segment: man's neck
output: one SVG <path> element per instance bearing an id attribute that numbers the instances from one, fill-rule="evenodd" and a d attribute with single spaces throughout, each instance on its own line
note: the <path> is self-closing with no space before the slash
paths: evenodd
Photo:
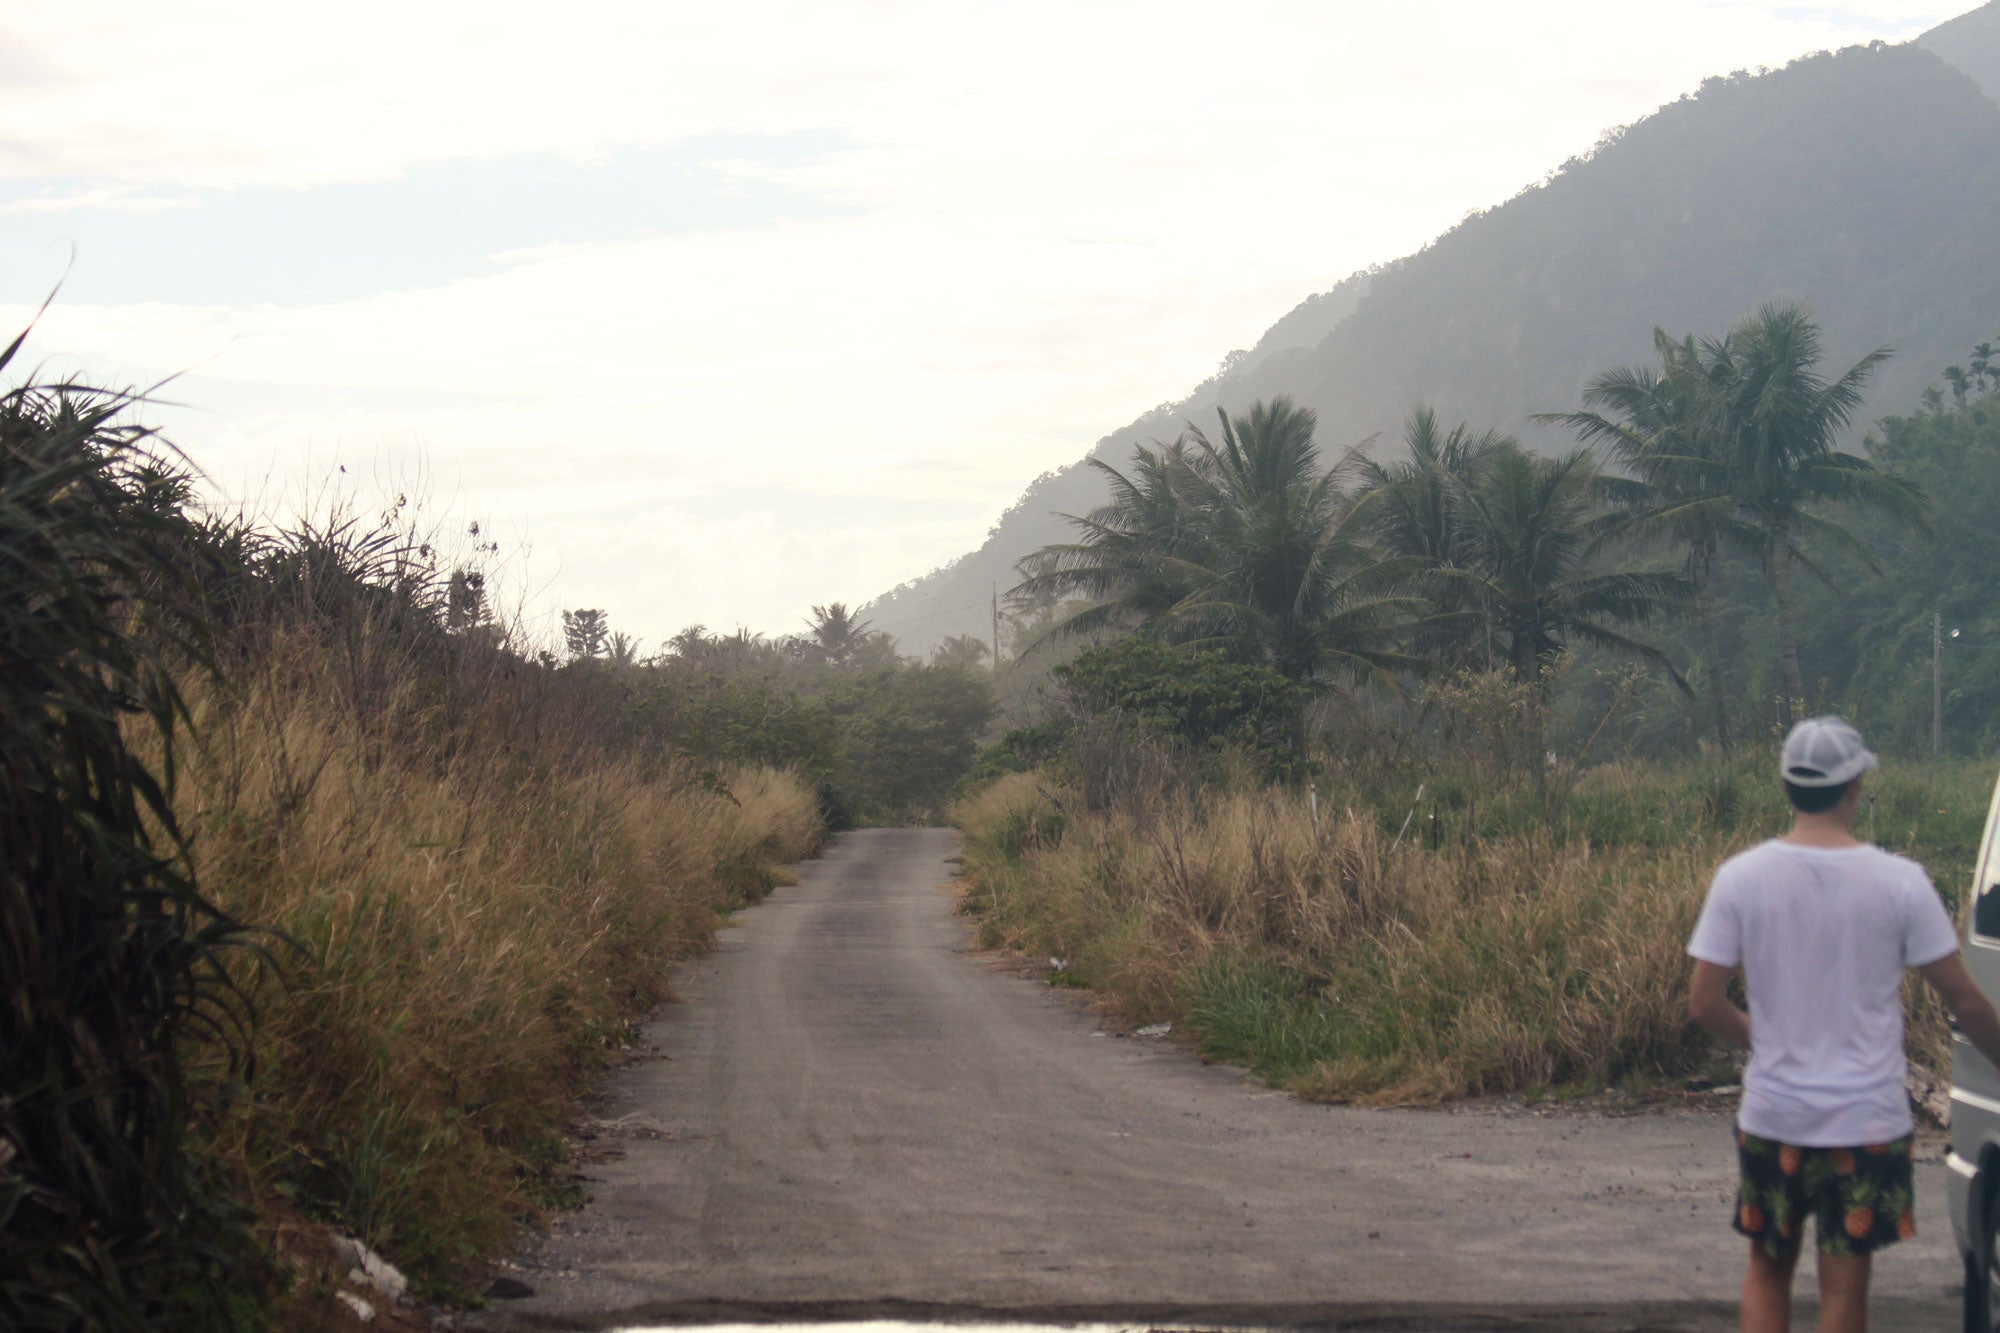
<path id="1" fill-rule="evenodd" d="M 1852 819 L 1837 812 L 1829 812 L 1822 814 L 1795 813 L 1794 822 L 1790 832 L 1781 840 L 1789 844 L 1808 847 L 1835 849 L 1858 847 L 1864 845 L 1852 832 Z"/>

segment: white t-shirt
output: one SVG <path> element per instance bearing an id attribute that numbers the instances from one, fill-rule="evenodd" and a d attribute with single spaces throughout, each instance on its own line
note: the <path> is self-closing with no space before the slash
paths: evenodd
<path id="1" fill-rule="evenodd" d="M 1891 1141 L 1914 1129 L 1905 1089 L 1906 1067 L 1900 985 L 1907 969 L 1939 961 L 1959 948 L 1957 932 L 1924 870 L 1914 862 L 1871 846 L 1837 849 L 1812 848 L 1772 839 L 1731 858 L 1719 868 L 1687 950 L 1694 958 L 1727 967 L 1743 965 L 1751 1019 L 1752 1054 L 1745 1071 L 1738 1123 L 1743 1131 L 1803 1147 L 1855 1147 Z"/>

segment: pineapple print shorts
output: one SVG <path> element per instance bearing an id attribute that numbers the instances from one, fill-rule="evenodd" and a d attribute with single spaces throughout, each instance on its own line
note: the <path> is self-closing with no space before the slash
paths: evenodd
<path id="1" fill-rule="evenodd" d="M 1831 1255 L 1863 1255 L 1915 1235 L 1911 1136 L 1887 1143 L 1847 1148 L 1797 1147 L 1738 1131 L 1740 1182 L 1733 1228 L 1756 1242 L 1775 1259 L 1796 1253 L 1808 1217 L 1815 1219 L 1819 1249 Z"/>

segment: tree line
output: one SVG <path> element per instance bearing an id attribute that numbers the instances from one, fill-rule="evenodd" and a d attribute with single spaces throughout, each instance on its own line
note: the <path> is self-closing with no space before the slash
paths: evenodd
<path id="1" fill-rule="evenodd" d="M 743 628 L 723 635 L 696 623 L 676 633 L 657 653 L 643 654 L 637 642 L 612 630 L 601 608 L 563 611 L 565 660 L 550 659 L 555 670 L 602 677 L 623 694 L 635 729 L 665 737 L 680 752 L 714 763 L 758 763 L 797 767 L 814 784 L 830 827 L 861 823 L 896 823 L 936 812 L 977 754 L 978 743 L 998 710 L 984 642 L 964 635 L 944 642 L 922 663 L 899 655 L 895 639 L 838 601 L 814 606 L 805 633 L 772 638 Z"/>
<path id="2" fill-rule="evenodd" d="M 1767 713 L 1782 723 L 1827 700 L 1809 685 L 1798 639 L 1799 577 L 1825 583 L 1879 571 L 1870 545 L 1927 533 L 1934 505 L 1908 470 L 1838 448 L 1887 349 L 1878 349 L 1836 373 L 1825 371 L 1821 331 L 1800 304 L 1768 304 L 1713 338 L 1655 331 L 1655 363 L 1611 368 L 1587 382 L 1580 407 L 1535 418 L 1573 432 L 1577 447 L 1545 458 L 1499 430 L 1444 424 L 1426 407 L 1409 417 L 1396 462 L 1377 461 L 1361 446 L 1328 461 L 1318 448 L 1314 413 L 1280 396 L 1219 417 L 1214 434 L 1192 425 L 1174 441 L 1136 448 L 1126 468 L 1094 460 L 1112 499 L 1088 515 L 1070 516 L 1076 539 L 1044 547 L 1022 562 L 1016 602 L 1065 604 L 1050 637 L 1101 640 L 1126 635 L 1267 667 L 1299 690 L 1299 698 L 1466 672 L 1498 672 L 1545 690 L 1557 663 L 1576 654 L 1632 654 L 1706 705 L 1710 737 L 1725 750 L 1743 738 L 1731 711 L 1731 677 L 1745 669 L 1717 629 L 1717 582 L 1727 573 L 1734 605 L 1754 582 L 1768 601 L 1768 640 L 1778 686 Z M 1989 349 L 1947 379 L 1961 404 L 1999 376 Z M 1669 651 L 1653 632 L 1685 614 L 1695 621 L 1695 651 Z"/>

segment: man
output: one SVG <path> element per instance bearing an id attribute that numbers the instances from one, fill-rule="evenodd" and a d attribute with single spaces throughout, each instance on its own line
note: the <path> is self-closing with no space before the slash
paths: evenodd
<path id="1" fill-rule="evenodd" d="M 1784 742 L 1780 771 L 1794 814 L 1791 832 L 1732 857 L 1716 873 L 1687 952 L 1695 959 L 1689 1006 L 1694 1019 L 1718 1037 L 1750 1048 L 1737 1124 L 1741 1181 L 1733 1227 L 1751 1241 L 1740 1314 L 1743 1333 L 1785 1333 L 1790 1327 L 1792 1278 L 1808 1216 L 1816 1223 L 1822 1333 L 1864 1333 L 1872 1253 L 1914 1233 L 1911 1151 L 1914 1126 L 1907 1100 L 1900 987 L 1907 968 L 1918 968 L 1980 1052 L 2000 1064 L 2000 1016 L 1975 986 L 1960 956 L 1958 933 L 1921 866 L 1857 840 L 1852 833 L 1864 774 L 1879 765 L 1854 728 L 1837 717 L 1801 721 Z M 1750 1005 L 1747 1013 L 1727 996 L 1727 982 L 1740 964 Z"/>

